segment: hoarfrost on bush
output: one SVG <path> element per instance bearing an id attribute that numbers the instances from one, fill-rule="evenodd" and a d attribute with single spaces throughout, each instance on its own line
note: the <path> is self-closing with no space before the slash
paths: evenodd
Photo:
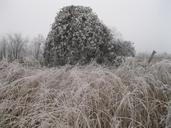
<path id="1" fill-rule="evenodd" d="M 51 66 L 62 65 L 69 64 L 74 65 L 78 63 L 81 64 L 87 64 L 94 60 L 98 63 L 100 64 L 104 63 L 105 64 L 112 64 L 116 62 L 116 60 L 115 60 L 117 56 L 127 56 L 134 55 L 134 48 L 133 48 L 131 43 L 122 41 L 120 40 L 114 40 L 114 38 L 111 32 L 99 19 L 97 15 L 93 12 L 91 8 L 87 7 L 79 6 L 67 6 L 61 9 L 61 10 L 56 17 L 51 29 L 51 30 L 48 35 L 45 46 L 44 55 L 45 60 L 45 64 Z"/>

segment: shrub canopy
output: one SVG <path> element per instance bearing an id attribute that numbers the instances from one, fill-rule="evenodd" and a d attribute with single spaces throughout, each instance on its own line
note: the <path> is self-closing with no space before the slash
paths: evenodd
<path id="1" fill-rule="evenodd" d="M 91 8 L 87 7 L 79 6 L 69 6 L 62 8 L 60 12 L 57 15 L 50 31 L 46 40 L 46 42 L 44 52 L 45 64 L 51 66 L 53 66 L 69 64 L 73 65 L 78 63 L 81 64 L 85 64 L 89 63 L 93 60 L 100 64 L 103 63 L 110 63 L 114 62 L 114 61 L 117 56 L 117 52 L 114 50 L 118 50 L 121 48 L 120 45 L 114 45 L 117 43 L 113 39 L 112 33 L 111 32 L 99 19 L 97 15 L 93 12 Z"/>

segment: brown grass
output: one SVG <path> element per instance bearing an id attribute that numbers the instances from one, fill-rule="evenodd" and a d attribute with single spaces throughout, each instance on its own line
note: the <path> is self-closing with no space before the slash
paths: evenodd
<path id="1" fill-rule="evenodd" d="M 166 125 L 167 111 L 171 97 L 171 61 L 161 61 L 151 65 L 146 65 L 145 61 L 132 58 L 129 58 L 124 64 L 117 69 L 111 67 L 109 68 L 100 66 L 95 64 L 91 64 L 86 66 L 76 66 L 74 67 L 68 66 L 56 68 L 37 68 L 24 66 L 16 62 L 10 64 L 6 62 L 0 62 L 0 127 L 5 128 L 165 128 Z"/>

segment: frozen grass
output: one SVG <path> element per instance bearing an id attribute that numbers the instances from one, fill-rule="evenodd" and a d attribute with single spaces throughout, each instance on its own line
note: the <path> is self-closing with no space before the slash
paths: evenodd
<path id="1" fill-rule="evenodd" d="M 95 64 L 91 64 L 83 67 L 79 66 L 72 67 L 68 66 L 56 68 L 38 68 L 22 66 L 16 62 L 10 64 L 6 62 L 0 62 L 0 127 L 5 128 L 165 128 L 166 124 L 170 118 L 167 118 L 167 109 L 169 105 L 169 101 L 171 98 L 170 90 L 171 84 L 171 61 L 161 61 L 151 65 L 146 65 L 146 60 L 130 58 L 124 64 L 117 69 L 103 67 Z"/>

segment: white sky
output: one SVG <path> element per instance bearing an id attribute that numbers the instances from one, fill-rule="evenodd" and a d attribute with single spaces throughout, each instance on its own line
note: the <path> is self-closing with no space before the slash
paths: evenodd
<path id="1" fill-rule="evenodd" d="M 150 52 L 154 49 L 160 52 L 167 52 L 171 53 L 171 0 L 0 0 L 0 37 L 7 33 L 21 33 L 25 36 L 31 37 L 35 36 L 40 33 L 46 36 L 48 33 L 56 15 L 60 8 L 67 5 L 77 5 L 90 6 L 103 22 L 108 26 L 116 28 L 122 35 L 125 40 L 129 40 L 134 41 L 137 52 Z"/>

